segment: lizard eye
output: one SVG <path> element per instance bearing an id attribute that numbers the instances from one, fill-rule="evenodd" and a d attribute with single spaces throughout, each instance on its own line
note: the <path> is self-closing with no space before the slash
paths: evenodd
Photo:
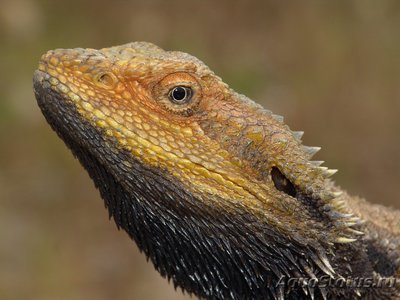
<path id="1" fill-rule="evenodd" d="M 170 90 L 169 95 L 168 95 L 171 101 L 178 104 L 182 104 L 187 103 L 191 100 L 193 92 L 191 88 L 182 86 L 176 86 Z"/>
<path id="2" fill-rule="evenodd" d="M 199 108 L 200 102 L 202 98 L 202 89 L 198 79 L 195 74 L 193 74 L 186 72 L 175 72 L 167 75 L 154 84 L 152 91 L 153 98 L 167 111 L 173 113 L 184 116 L 192 116 Z"/>

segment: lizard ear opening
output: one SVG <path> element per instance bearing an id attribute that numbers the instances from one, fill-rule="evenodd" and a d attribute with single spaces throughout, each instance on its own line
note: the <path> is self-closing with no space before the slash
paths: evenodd
<path id="1" fill-rule="evenodd" d="M 278 168 L 274 167 L 271 170 L 271 177 L 273 181 L 276 188 L 280 191 L 284 192 L 290 196 L 295 197 L 297 192 L 296 193 L 296 189 L 290 180 L 285 177 Z"/>

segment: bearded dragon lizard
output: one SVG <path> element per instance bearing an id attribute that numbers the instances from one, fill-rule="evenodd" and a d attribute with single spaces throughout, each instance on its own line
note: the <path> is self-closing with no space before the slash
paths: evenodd
<path id="1" fill-rule="evenodd" d="M 162 275 L 187 292 L 206 299 L 399 299 L 400 249 L 400 212 L 366 202 L 343 191 L 328 178 L 337 171 L 321 166 L 321 162 L 310 160 L 320 148 L 304 146 L 301 141 L 302 132 L 291 131 L 282 118 L 231 89 L 200 60 L 186 53 L 165 51 L 150 43 L 137 42 L 103 49 L 56 49 L 43 55 L 34 74 L 34 90 L 37 101 L 47 121 L 71 150 L 92 178 L 117 226 L 126 231 Z"/>

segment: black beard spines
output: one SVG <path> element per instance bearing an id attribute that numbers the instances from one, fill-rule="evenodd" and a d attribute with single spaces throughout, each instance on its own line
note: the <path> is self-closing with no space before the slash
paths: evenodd
<path id="1" fill-rule="evenodd" d="M 175 186 L 160 185 L 159 181 L 153 179 L 154 174 L 151 170 L 141 170 L 140 174 L 155 190 L 144 192 L 128 193 L 117 180 L 112 179 L 108 184 L 97 184 L 106 203 L 118 226 L 126 230 L 151 260 L 157 269 L 162 275 L 172 279 L 175 285 L 182 287 L 187 291 L 203 297 L 221 299 L 231 298 L 236 299 L 272 299 L 273 294 L 280 292 L 285 287 L 275 286 L 281 276 L 294 276 L 290 270 L 293 266 L 287 257 L 292 257 L 294 262 L 299 254 L 291 254 L 291 248 L 289 242 L 284 240 L 271 229 L 263 228 L 262 242 L 250 233 L 261 230 L 255 228 L 251 230 L 232 222 L 233 216 L 216 216 L 215 212 L 207 211 L 194 205 L 181 207 L 175 203 L 198 203 L 195 199 L 182 200 L 188 195 Z M 163 205 L 159 201 L 164 194 L 170 195 L 170 201 L 177 202 Z M 292 291 L 291 295 L 297 299 L 303 295 L 303 291 Z M 113 176 L 93 175 L 93 180 L 102 180 Z M 102 174 L 103 171 L 88 171 L 94 174 Z M 151 176 L 145 176 L 146 172 L 153 173 Z M 268 236 L 269 246 L 265 245 Z M 134 191 L 146 191 L 142 188 Z M 302 273 L 299 265 L 298 274 Z M 284 248 L 284 253 L 278 252 Z M 241 219 L 234 221 L 240 223 Z M 118 186 L 110 188 L 114 184 Z"/>
<path id="2" fill-rule="evenodd" d="M 104 168 L 95 157 L 81 149 L 72 150 L 91 175 L 118 227 L 123 228 L 152 261 L 156 268 L 162 275 L 172 279 L 175 285 L 202 297 L 220 299 L 270 299 L 283 288 L 274 286 L 281 276 L 293 276 L 289 270 L 291 266 L 286 256 L 294 257 L 299 254 L 281 254 L 278 250 L 289 244 L 274 233 L 273 229 L 264 228 L 262 240 L 269 236 L 269 246 L 260 245 L 260 240 L 250 234 L 249 229 L 232 222 L 233 216 L 216 216 L 214 212 L 209 212 L 194 205 L 190 208 L 172 203 L 173 199 L 177 203 L 198 203 L 195 199 L 185 199 L 188 195 L 175 186 L 166 187 L 153 179 L 154 172 L 145 168 L 133 172 L 136 185 L 146 180 L 146 186 L 155 188 L 149 191 L 142 186 L 133 193 L 128 193 L 125 187 Z M 163 194 L 169 194 L 171 199 L 163 205 L 159 202 Z M 303 295 L 303 291 L 295 291 L 291 293 L 297 300 Z"/>

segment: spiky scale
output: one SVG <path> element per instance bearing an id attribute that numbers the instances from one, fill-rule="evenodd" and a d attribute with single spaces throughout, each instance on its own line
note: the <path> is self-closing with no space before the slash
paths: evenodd
<path id="1" fill-rule="evenodd" d="M 351 243 L 356 241 L 358 240 L 354 238 L 342 237 L 338 237 L 335 241 L 336 243 L 343 244 Z"/>
<path id="2" fill-rule="evenodd" d="M 321 200 L 326 201 L 330 201 L 338 197 L 336 193 L 329 190 L 325 190 L 327 191 L 322 191 L 320 195 Z"/>
<path id="3" fill-rule="evenodd" d="M 319 268 L 332 278 L 334 278 L 334 277 L 336 273 L 325 254 L 321 252 L 320 252 L 315 256 L 313 253 L 312 257 L 315 263 L 317 264 Z"/>
<path id="4" fill-rule="evenodd" d="M 311 146 L 304 146 L 303 144 L 302 148 L 303 150 L 306 154 L 309 160 L 310 159 L 311 159 L 317 152 L 321 150 L 321 147 Z"/>
<path id="5" fill-rule="evenodd" d="M 279 122 L 283 123 L 284 121 L 284 117 L 280 115 L 274 114 L 272 114 L 272 117 Z"/>
<path id="6" fill-rule="evenodd" d="M 353 215 L 354 214 L 349 214 L 343 213 L 336 211 L 331 211 L 327 213 L 329 214 L 328 215 L 334 220 L 341 219 L 348 219 L 352 217 Z"/>
<path id="7" fill-rule="evenodd" d="M 354 228 L 348 228 L 345 230 L 352 234 L 359 235 L 357 236 L 361 236 L 365 235 L 365 233 L 361 231 L 353 229 Z"/>
<path id="8" fill-rule="evenodd" d="M 325 171 L 324 174 L 327 178 L 331 177 L 332 176 L 338 172 L 338 170 L 336 169 L 329 169 Z"/>
<path id="9" fill-rule="evenodd" d="M 310 162 L 313 166 L 318 167 L 322 165 L 325 161 L 310 161 Z"/>
<path id="10" fill-rule="evenodd" d="M 322 287 L 319 289 L 321 294 L 323 298 L 323 300 L 328 300 L 327 296 L 327 292 L 326 288 Z"/>
<path id="11" fill-rule="evenodd" d="M 331 200 L 331 204 L 338 210 L 341 210 L 345 208 L 346 206 L 346 202 L 342 199 L 338 198 L 334 198 L 336 199 Z"/>
<path id="12" fill-rule="evenodd" d="M 315 299 L 315 291 L 313 286 L 309 285 L 308 284 L 309 296 L 310 294 L 310 299 L 313 300 Z"/>
<path id="13" fill-rule="evenodd" d="M 292 131 L 292 132 L 294 136 L 297 140 L 301 141 L 302 138 L 304 134 L 304 131 Z"/>
<path id="14" fill-rule="evenodd" d="M 343 191 L 334 191 L 336 192 L 332 192 L 333 197 L 336 198 L 337 198 L 343 195 Z"/>

